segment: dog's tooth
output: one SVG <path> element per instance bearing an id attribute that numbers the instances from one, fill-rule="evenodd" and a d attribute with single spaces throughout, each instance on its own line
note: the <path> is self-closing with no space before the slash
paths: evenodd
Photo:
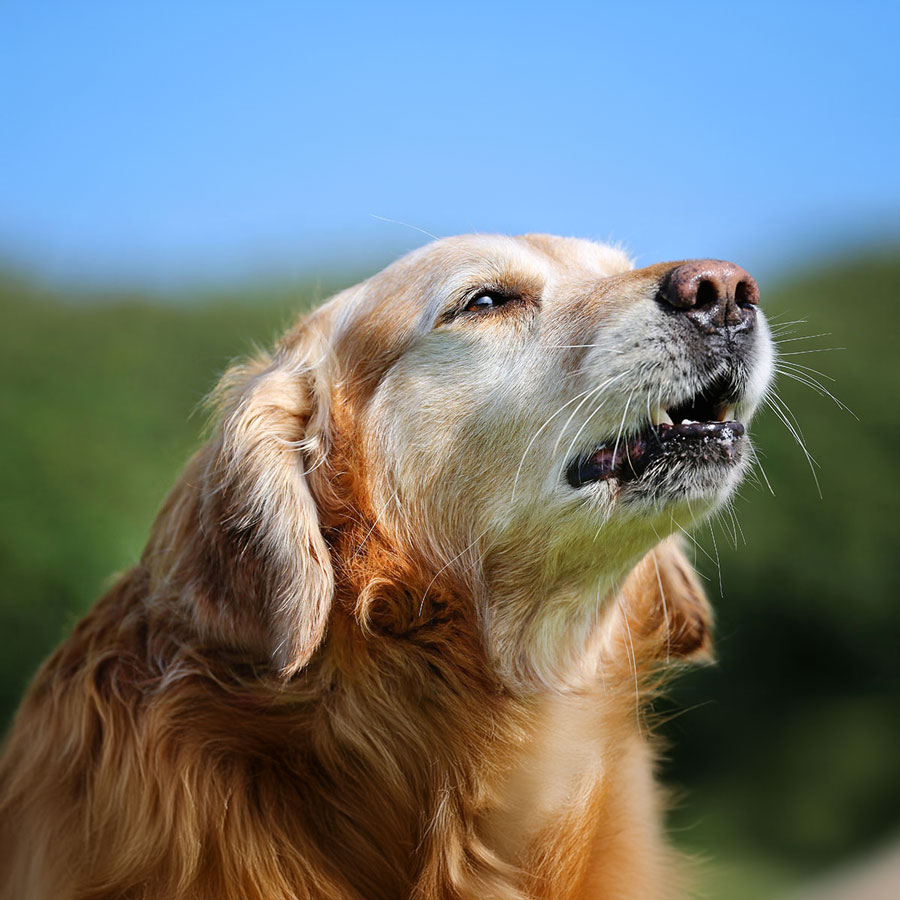
<path id="1" fill-rule="evenodd" d="M 654 426 L 657 426 L 661 424 L 666 424 L 670 425 L 674 424 L 667 411 L 661 406 L 659 406 L 651 412 L 651 421 Z"/>
<path id="2" fill-rule="evenodd" d="M 691 420 L 686 418 L 685 417 L 680 424 L 684 425 L 695 424 L 696 424 L 696 420 Z"/>
<path id="3" fill-rule="evenodd" d="M 736 414 L 736 407 L 733 405 L 727 407 L 724 411 L 721 421 L 734 421 Z"/>

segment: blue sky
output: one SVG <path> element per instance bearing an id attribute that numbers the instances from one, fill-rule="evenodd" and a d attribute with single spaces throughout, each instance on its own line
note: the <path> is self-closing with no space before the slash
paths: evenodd
<path id="1" fill-rule="evenodd" d="M 753 267 L 778 268 L 853 241 L 900 236 L 900 3 L 457 3 L 450 5 L 257 2 L 55 2 L 4 0 L 0 8 L 0 254 L 56 276 L 139 279 L 149 284 L 241 276 L 260 271 L 327 272 L 339 261 L 377 259 L 418 245 L 427 237 L 388 218 L 440 235 L 468 231 L 545 231 L 621 241 L 643 262 L 692 256 L 728 257 Z"/>

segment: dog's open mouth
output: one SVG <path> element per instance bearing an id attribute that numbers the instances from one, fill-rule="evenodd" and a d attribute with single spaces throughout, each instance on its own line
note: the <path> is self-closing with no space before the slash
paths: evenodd
<path id="1" fill-rule="evenodd" d="M 599 447 L 589 454 L 576 457 L 567 468 L 567 480 L 572 487 L 579 488 L 590 483 L 614 479 L 623 483 L 639 479 L 654 462 L 667 460 L 694 460 L 699 464 L 731 465 L 739 458 L 742 439 L 745 433 L 745 426 L 734 419 L 736 407 L 735 392 L 730 381 L 722 379 L 713 383 L 686 402 L 667 408 L 660 406 L 651 411 L 649 426 L 640 432 Z"/>

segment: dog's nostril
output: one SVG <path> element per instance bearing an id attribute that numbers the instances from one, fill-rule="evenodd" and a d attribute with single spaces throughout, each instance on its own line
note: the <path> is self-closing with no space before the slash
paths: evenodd
<path id="1" fill-rule="evenodd" d="M 741 280 L 736 284 L 734 293 L 736 302 L 738 306 L 745 307 L 756 305 L 758 302 L 757 292 L 754 285 L 752 286 L 747 280 Z"/>
<path id="2" fill-rule="evenodd" d="M 704 279 L 699 282 L 696 293 L 696 299 L 695 306 L 702 307 L 709 305 L 715 305 L 719 300 L 719 291 L 717 286 L 712 281 Z"/>

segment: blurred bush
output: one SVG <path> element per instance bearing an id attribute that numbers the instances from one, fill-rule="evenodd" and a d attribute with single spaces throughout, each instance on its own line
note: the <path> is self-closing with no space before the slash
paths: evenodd
<path id="1" fill-rule="evenodd" d="M 772 496 L 761 478 L 744 488 L 735 506 L 736 527 L 727 514 L 698 536 L 697 560 L 717 609 L 719 667 L 687 674 L 659 710 L 672 746 L 664 775 L 687 790 L 672 819 L 678 842 L 725 856 L 763 858 L 773 870 L 802 871 L 855 851 L 900 824 L 900 623 L 898 569 L 900 499 L 894 459 L 900 430 L 898 356 L 900 252 L 830 264 L 764 289 L 764 303 L 779 333 L 784 362 L 821 370 L 834 381 L 800 368 L 792 371 L 805 379 L 813 374 L 857 414 L 858 421 L 805 385 L 781 376 L 777 392 L 799 421 L 810 453 L 818 460 L 821 500 L 805 456 L 776 415 L 763 413 L 754 426 Z M 193 414 L 230 359 L 271 341 L 296 314 L 328 289 L 272 287 L 177 301 L 111 294 L 91 299 L 42 288 L 9 275 L 0 279 L 0 371 L 2 375 L 0 485 L 4 513 L 0 520 L 0 636 L 0 715 L 8 719 L 31 672 L 119 570 L 136 561 L 159 503 L 202 433 L 203 416 Z"/>

